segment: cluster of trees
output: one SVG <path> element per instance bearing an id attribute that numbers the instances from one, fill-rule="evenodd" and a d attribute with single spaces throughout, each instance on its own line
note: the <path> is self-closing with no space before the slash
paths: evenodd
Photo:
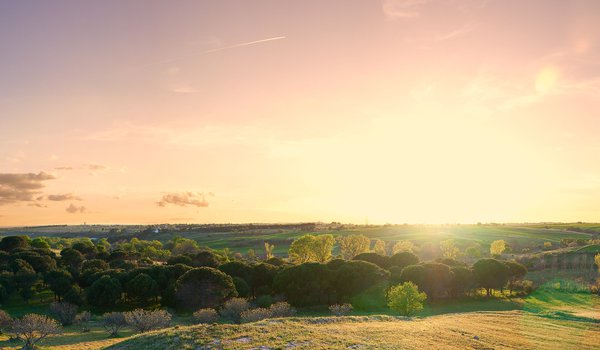
<path id="1" fill-rule="evenodd" d="M 56 254 L 38 241 L 35 245 L 26 237 L 17 236 L 5 237 L 0 242 L 0 303 L 13 293 L 19 294 L 26 302 L 38 291 L 48 289 L 54 293 L 56 301 L 65 301 L 77 305 L 86 304 L 95 308 L 110 309 L 121 303 L 137 306 L 159 305 L 192 310 L 222 305 L 225 300 L 237 296 L 254 299 L 282 294 L 295 306 L 317 305 L 347 302 L 370 287 L 384 283 L 413 282 L 432 300 L 469 294 L 477 288 L 485 288 L 490 295 L 494 289 L 513 288 L 527 271 L 521 264 L 482 258 L 471 267 L 454 260 L 457 251 L 452 240 L 445 241 L 440 245 L 444 258 L 438 261 L 421 263 L 418 256 L 410 251 L 415 247 L 403 240 L 390 248 L 398 253 L 389 256 L 384 254 L 390 252 L 382 241 L 372 241 L 363 235 L 349 235 L 338 238 L 340 258 L 333 258 L 333 251 L 336 241 L 331 234 L 319 235 L 304 235 L 292 243 L 289 250 L 289 262 L 275 256 L 263 261 L 232 260 L 227 253 L 203 249 L 193 240 L 176 237 L 163 247 L 159 242 L 134 239 L 112 245 L 105 240 L 80 240 Z M 272 256 L 273 246 L 267 243 L 265 249 L 268 256 Z"/>

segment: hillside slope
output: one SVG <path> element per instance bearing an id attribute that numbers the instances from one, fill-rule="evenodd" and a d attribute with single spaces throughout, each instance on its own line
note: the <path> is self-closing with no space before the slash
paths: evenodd
<path id="1" fill-rule="evenodd" d="M 194 326 L 177 329 L 169 329 L 135 337 L 107 348 L 112 350 L 199 349 L 404 349 L 596 349 L 600 341 L 600 324 L 591 322 L 579 322 L 545 318 L 521 311 L 503 312 L 478 312 L 446 315 L 410 320 L 385 316 L 327 318 L 304 318 L 269 320 L 251 324 L 239 325 Z"/>

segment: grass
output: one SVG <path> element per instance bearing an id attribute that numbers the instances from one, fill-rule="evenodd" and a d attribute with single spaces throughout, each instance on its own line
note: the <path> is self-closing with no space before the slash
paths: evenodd
<path id="1" fill-rule="evenodd" d="M 600 335 L 600 325 L 593 323 L 543 318 L 523 311 L 505 311 L 501 312 L 476 312 L 409 319 L 389 316 L 357 316 L 334 318 L 300 318 L 269 320 L 243 325 L 220 325 L 183 327 L 177 330 L 169 329 L 134 337 L 109 347 L 110 350 L 206 349 L 334 349 L 422 349 L 426 348 L 463 349 L 467 348 L 486 349 L 596 349 Z"/>

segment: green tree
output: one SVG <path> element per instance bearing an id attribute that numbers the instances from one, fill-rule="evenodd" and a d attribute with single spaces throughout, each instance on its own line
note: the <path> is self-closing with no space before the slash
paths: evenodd
<path id="1" fill-rule="evenodd" d="M 333 235 L 329 234 L 325 234 L 316 236 L 312 243 L 312 248 L 314 257 L 317 262 L 323 263 L 329 261 L 331 258 L 335 242 Z"/>
<path id="2" fill-rule="evenodd" d="M 349 260 L 353 258 L 359 254 L 367 252 L 370 250 L 370 239 L 364 235 L 349 235 L 338 237 L 338 241 L 340 249 L 341 254 L 344 259 Z"/>
<path id="3" fill-rule="evenodd" d="M 415 249 L 415 245 L 411 241 L 403 240 L 402 240 L 395 243 L 392 249 L 392 254 L 396 254 L 402 252 L 408 252 L 413 253 Z"/>
<path id="4" fill-rule="evenodd" d="M 503 240 L 496 240 L 491 243 L 490 248 L 490 254 L 493 256 L 500 256 L 506 249 L 506 242 Z"/>
<path id="5" fill-rule="evenodd" d="M 147 304 L 150 300 L 155 299 L 159 296 L 159 290 L 158 285 L 155 280 L 145 273 L 141 273 L 126 283 L 126 287 L 127 297 L 131 300 L 140 304 Z"/>
<path id="6" fill-rule="evenodd" d="M 375 239 L 373 245 L 373 252 L 380 255 L 385 256 L 387 255 L 386 244 L 383 240 L 379 239 Z"/>
<path id="7" fill-rule="evenodd" d="M 308 234 L 300 237 L 293 241 L 289 249 L 288 254 L 291 260 L 295 262 L 300 264 L 316 260 L 313 248 L 314 248 L 315 236 Z"/>
<path id="8" fill-rule="evenodd" d="M 97 280 L 87 289 L 86 300 L 91 306 L 106 307 L 113 307 L 121 300 L 122 288 L 120 282 L 116 278 L 112 278 L 107 275 L 105 275 Z"/>
<path id="9" fill-rule="evenodd" d="M 495 259 L 480 259 L 473 266 L 473 271 L 479 286 L 486 289 L 487 296 L 491 296 L 494 289 L 502 289 L 507 283 L 509 276 L 508 267 L 501 262 Z"/>
<path id="10" fill-rule="evenodd" d="M 508 270 L 508 283 L 509 291 L 512 293 L 513 290 L 518 281 L 524 278 L 527 273 L 527 268 L 523 265 L 519 263 L 512 261 L 507 261 L 503 264 L 505 264 Z"/>
<path id="11" fill-rule="evenodd" d="M 456 247 L 453 239 L 449 239 L 440 242 L 440 248 L 442 252 L 442 256 L 445 258 L 456 259 L 458 258 L 460 254 L 460 250 Z"/>
<path id="12" fill-rule="evenodd" d="M 175 295 L 178 305 L 189 309 L 196 310 L 202 308 L 212 307 L 213 308 L 218 307 L 227 299 L 238 295 L 231 277 L 220 270 L 208 267 L 201 267 L 190 270 L 182 275 L 177 281 L 175 285 Z"/>
<path id="13" fill-rule="evenodd" d="M 411 282 L 406 282 L 402 284 L 394 286 L 388 291 L 388 306 L 393 310 L 404 316 L 411 316 L 423 309 L 423 302 L 427 299 L 427 295 L 423 292 L 419 292 L 418 286 Z"/>

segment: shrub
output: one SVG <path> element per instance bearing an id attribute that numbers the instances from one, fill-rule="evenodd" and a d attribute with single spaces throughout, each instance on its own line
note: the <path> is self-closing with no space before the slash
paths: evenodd
<path id="1" fill-rule="evenodd" d="M 156 310 L 150 311 L 141 309 L 137 309 L 132 311 L 124 313 L 125 319 L 128 325 L 138 332 L 143 333 L 152 330 L 169 327 L 171 321 L 172 315 L 165 310 Z"/>
<path id="2" fill-rule="evenodd" d="M 83 311 L 75 316 L 74 323 L 78 325 L 82 326 L 82 331 L 85 332 L 89 332 L 88 323 L 91 319 L 91 313 L 88 311 Z"/>
<path id="3" fill-rule="evenodd" d="M 105 313 L 102 318 L 102 324 L 106 331 L 108 331 L 111 337 L 115 337 L 118 336 L 118 331 L 127 325 L 127 322 L 123 313 L 117 312 L 113 312 L 109 313 Z"/>
<path id="4" fill-rule="evenodd" d="M 12 323 L 12 318 L 6 311 L 2 310 L 0 310 L 0 334 L 2 334 L 3 330 L 4 329 L 10 327 L 10 326 Z"/>
<path id="5" fill-rule="evenodd" d="M 232 298 L 226 302 L 220 311 L 221 316 L 234 322 L 235 323 L 241 323 L 241 314 L 246 311 L 250 308 L 250 304 L 246 299 L 240 298 Z"/>
<path id="6" fill-rule="evenodd" d="M 66 302 L 54 302 L 50 304 L 50 311 L 51 315 L 59 321 L 63 326 L 67 326 L 73 324 L 74 321 L 77 314 L 78 307 L 76 305 Z"/>
<path id="7" fill-rule="evenodd" d="M 270 295 L 263 295 L 255 299 L 254 304 L 259 307 L 263 307 L 266 308 L 270 307 L 273 303 L 274 301 L 272 296 Z"/>
<path id="8" fill-rule="evenodd" d="M 211 308 L 204 308 L 206 309 L 201 309 L 193 313 L 193 318 L 196 323 L 207 324 L 214 323 L 218 321 L 219 316 L 216 310 Z"/>
<path id="9" fill-rule="evenodd" d="M 269 311 L 270 311 L 272 317 L 290 317 L 295 315 L 296 314 L 296 310 L 290 306 L 290 304 L 286 302 L 278 302 L 274 304 L 273 304 L 269 307 Z"/>
<path id="10" fill-rule="evenodd" d="M 427 299 L 427 295 L 424 293 L 419 291 L 417 285 L 411 282 L 406 282 L 402 284 L 394 286 L 388 291 L 388 307 L 404 316 L 411 316 L 423 309 L 423 302 Z"/>
<path id="11" fill-rule="evenodd" d="M 60 333 L 60 324 L 55 320 L 46 316 L 35 314 L 28 314 L 19 319 L 15 319 L 12 323 L 12 331 L 15 335 L 17 339 L 25 343 L 23 349 L 30 350 L 36 348 L 36 344 L 45 338 L 51 335 Z"/>
<path id="12" fill-rule="evenodd" d="M 270 309 L 262 308 L 257 308 L 253 309 L 250 309 L 245 311 L 241 313 L 241 320 L 243 323 L 256 322 L 265 319 L 270 318 L 272 315 Z"/>
<path id="13" fill-rule="evenodd" d="M 344 304 L 335 304 L 330 306 L 329 309 L 332 314 L 337 317 L 344 316 L 348 315 L 353 310 L 353 306 L 350 304 L 346 303 Z"/>

